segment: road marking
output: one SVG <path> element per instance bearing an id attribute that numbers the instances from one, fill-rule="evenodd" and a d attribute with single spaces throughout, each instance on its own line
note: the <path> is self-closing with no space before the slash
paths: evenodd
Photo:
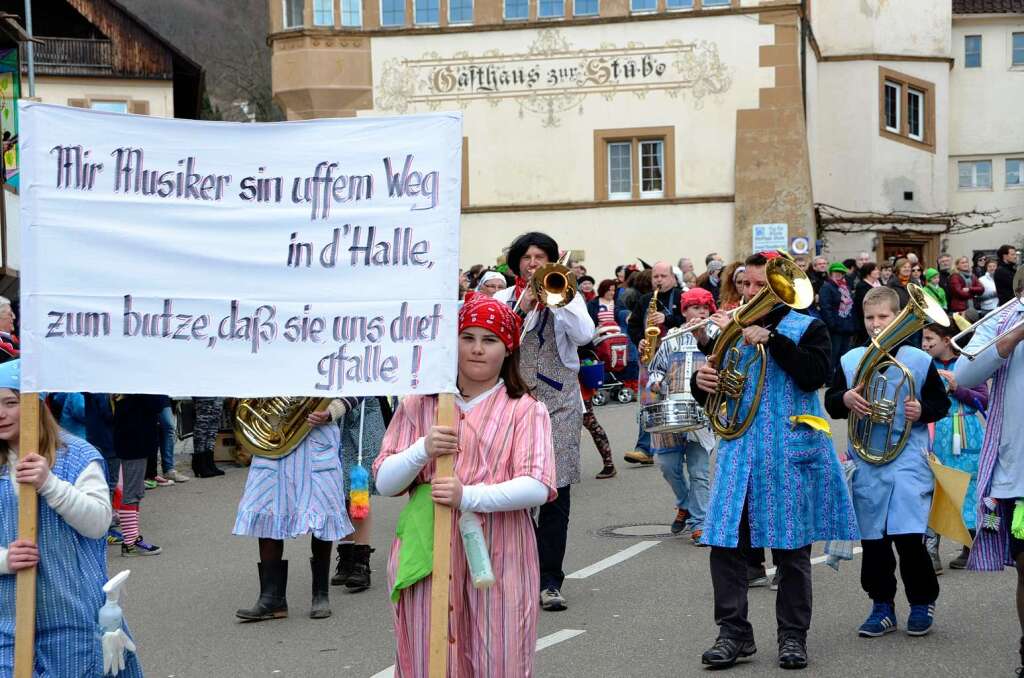
<path id="1" fill-rule="evenodd" d="M 557 644 L 574 638 L 585 633 L 585 630 L 567 629 L 563 629 L 538 639 L 535 650 L 540 651 Z M 395 666 L 393 665 L 374 675 L 370 678 L 393 678 Z"/>
<path id="2" fill-rule="evenodd" d="M 608 568 L 618 564 L 647 550 L 660 543 L 657 539 L 652 541 L 642 541 L 611 556 L 589 566 L 572 573 L 566 575 L 565 579 L 584 579 L 589 577 Z"/>
<path id="3" fill-rule="evenodd" d="M 823 555 L 811 559 L 811 564 L 815 565 L 823 563 L 827 561 L 829 555 Z M 773 576 L 777 569 L 776 567 L 766 568 L 766 576 Z M 854 547 L 851 554 L 856 555 L 862 553 L 863 549 L 860 547 Z"/>

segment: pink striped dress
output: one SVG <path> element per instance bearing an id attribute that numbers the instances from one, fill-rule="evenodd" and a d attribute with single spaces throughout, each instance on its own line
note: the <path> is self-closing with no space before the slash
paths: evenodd
<path id="1" fill-rule="evenodd" d="M 487 590 L 473 588 L 457 524 L 458 512 L 453 510 L 451 555 L 449 678 L 529 678 L 533 673 L 539 598 L 539 569 L 534 527 L 526 509 L 480 515 L 489 547 L 496 584 Z M 500 483 L 521 476 L 533 477 L 549 488 L 549 500 L 555 496 L 555 471 L 549 415 L 544 405 L 529 396 L 512 400 L 501 386 L 466 412 L 459 410 L 458 431 L 461 452 L 456 459 L 456 475 L 464 485 Z M 430 577 L 403 591 L 393 611 L 397 651 L 396 678 L 427 678 L 429 653 Z M 428 432 L 436 420 L 436 396 L 410 396 L 403 400 L 385 436 L 374 470 L 389 456 L 403 451 Z M 388 568 L 389 590 L 395 582 L 399 544 L 397 538 L 392 546 Z M 435 474 L 432 460 L 414 482 L 429 483 Z"/>

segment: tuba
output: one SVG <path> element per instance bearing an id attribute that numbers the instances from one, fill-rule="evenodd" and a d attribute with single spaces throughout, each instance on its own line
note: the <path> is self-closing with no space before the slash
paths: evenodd
<path id="1" fill-rule="evenodd" d="M 275 459 L 284 457 L 291 453 L 313 428 L 307 421 L 307 415 L 325 409 L 332 399 L 327 398 L 278 396 L 265 398 L 239 399 L 235 414 L 234 431 L 239 445 L 251 455 Z"/>
<path id="2" fill-rule="evenodd" d="M 791 259 L 780 257 L 769 260 L 766 266 L 767 285 L 747 303 L 737 309 L 717 340 L 711 359 L 718 368 L 719 383 L 715 392 L 710 394 L 705 405 L 712 429 L 724 440 L 732 440 L 744 434 L 753 422 L 765 386 L 767 355 L 763 345 L 757 345 L 752 357 L 744 363 L 739 346 L 744 328 L 753 324 L 781 304 L 797 310 L 805 308 L 812 303 L 814 296 L 813 287 L 807 275 Z M 756 380 L 752 399 L 746 414 L 741 416 L 742 399 L 747 379 L 754 375 L 756 369 Z"/>
<path id="3" fill-rule="evenodd" d="M 896 410 L 902 405 L 898 398 L 905 385 L 909 394 L 916 392 L 913 375 L 891 355 L 890 351 L 919 330 L 932 323 L 947 326 L 950 321 L 946 313 L 933 298 L 923 292 L 919 286 L 911 283 L 906 286 L 911 299 L 890 325 L 873 336 L 869 346 L 857 366 L 852 386 L 865 385 L 863 397 L 870 402 L 871 412 L 867 417 L 850 412 L 848 424 L 848 437 L 855 454 L 867 463 L 881 465 L 891 462 L 901 453 L 908 440 L 912 426 L 905 425 L 897 440 L 893 441 Z M 899 380 L 895 381 L 883 374 L 891 368 L 899 370 Z M 879 433 L 883 436 L 879 445 L 871 443 Z"/>

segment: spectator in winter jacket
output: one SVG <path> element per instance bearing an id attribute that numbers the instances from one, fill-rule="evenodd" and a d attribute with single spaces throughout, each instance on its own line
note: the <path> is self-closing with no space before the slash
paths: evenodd
<path id="1" fill-rule="evenodd" d="M 973 274 L 969 257 L 961 256 L 955 262 L 956 271 L 949 277 L 948 294 L 948 309 L 950 313 L 965 312 L 971 299 L 979 296 L 983 293 L 984 289 L 978 277 Z"/>
<path id="2" fill-rule="evenodd" d="M 838 365 L 840 357 L 850 349 L 851 339 L 856 330 L 857 319 L 853 313 L 853 298 L 848 286 L 847 277 L 849 271 L 842 263 L 836 262 L 828 267 L 829 279 L 822 285 L 819 295 L 819 303 L 821 318 L 827 327 L 831 338 L 832 370 Z"/>
<path id="3" fill-rule="evenodd" d="M 1002 245 L 997 252 L 999 263 L 993 277 L 995 281 L 999 305 L 1004 304 L 1014 297 L 1013 282 L 1017 267 L 1017 249 L 1010 245 Z"/>
<path id="4" fill-rule="evenodd" d="M 945 290 L 940 286 L 940 275 L 938 270 L 934 268 L 928 268 L 924 273 L 923 279 L 925 283 L 924 288 L 925 293 L 929 295 L 945 310 L 949 307 Z"/>
<path id="5" fill-rule="evenodd" d="M 84 396 L 80 393 L 68 392 L 70 393 L 57 393 L 52 396 L 52 400 L 55 406 L 59 408 L 60 413 L 59 422 L 61 428 L 72 435 L 84 440 L 86 436 L 86 421 Z"/>
<path id="6" fill-rule="evenodd" d="M 873 262 L 869 261 L 860 267 L 858 274 L 859 281 L 854 289 L 853 296 L 854 309 L 853 313 L 854 319 L 863 317 L 863 300 L 868 291 L 874 287 L 881 286 L 880 275 L 880 268 Z M 861 346 L 867 339 L 867 331 L 862 323 L 855 323 L 855 332 L 852 338 L 852 346 Z"/>
<path id="7" fill-rule="evenodd" d="M 114 446 L 114 419 L 110 393 L 84 393 L 85 409 L 86 440 L 100 452 L 105 460 L 108 486 L 112 497 L 117 485 L 120 465 Z"/>

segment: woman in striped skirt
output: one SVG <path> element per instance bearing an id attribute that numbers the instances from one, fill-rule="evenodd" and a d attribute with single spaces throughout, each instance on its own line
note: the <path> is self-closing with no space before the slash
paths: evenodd
<path id="1" fill-rule="evenodd" d="M 284 540 L 311 534 L 312 603 L 310 617 L 316 620 L 330 617 L 329 588 L 332 542 L 343 538 L 354 531 L 345 507 L 340 447 L 340 430 L 334 422 L 346 409 L 339 401 L 333 401 L 327 410 L 311 413 L 308 420 L 314 427 L 290 455 L 278 458 L 254 456 L 236 518 L 233 535 L 258 537 L 260 557 L 259 565 L 260 595 L 255 607 L 237 610 L 236 616 L 244 621 L 259 621 L 287 617 L 286 593 L 288 561 L 283 559 Z"/>
<path id="2" fill-rule="evenodd" d="M 539 571 L 536 539 L 529 511 L 557 496 L 550 420 L 545 406 L 528 394 L 518 371 L 519 322 L 508 306 L 491 298 L 470 296 L 459 317 L 458 422 L 455 428 L 435 426 L 437 396 L 410 396 L 403 400 L 386 434 L 374 470 L 379 493 L 391 497 L 430 483 L 432 502 L 454 507 L 451 552 L 449 678 L 530 678 L 533 674 L 538 604 Z M 395 675 L 400 678 L 426 678 L 428 670 L 430 575 L 393 593 L 397 655 Z M 454 528 L 460 511 L 479 513 L 496 582 L 488 589 L 474 588 L 459 530 Z M 434 458 L 457 452 L 454 477 L 436 478 Z M 399 558 L 401 540 L 395 539 L 389 562 L 389 584 L 393 589 L 399 573 L 405 570 Z"/>

